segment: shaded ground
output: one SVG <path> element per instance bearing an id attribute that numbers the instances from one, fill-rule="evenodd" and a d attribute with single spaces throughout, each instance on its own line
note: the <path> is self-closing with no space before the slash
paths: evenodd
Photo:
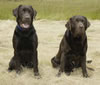
<path id="1" fill-rule="evenodd" d="M 12 42 L 12 37 L 13 33 L 16 23 L 15 21 L 5 20 L 7 21 L 0 21 L 0 85 L 74 85 L 100 85 L 100 21 L 94 20 L 96 21 L 89 21 L 91 22 L 91 26 L 90 27 L 87 31 L 88 37 L 89 49 L 88 47 L 87 59 L 91 59 L 93 60 L 92 64 L 88 64 L 88 66 L 93 68 L 96 70 L 94 71 L 87 70 L 90 76 L 90 78 L 83 78 L 82 73 L 80 68 L 75 70 L 70 76 L 66 76 L 65 74 L 62 74 L 62 76 L 58 78 L 56 75 L 58 71 L 57 69 L 53 69 L 51 65 L 50 59 L 56 54 L 58 50 L 59 44 L 64 33 L 66 29 L 65 26 L 66 21 L 51 21 L 43 20 L 35 21 L 34 24 L 37 31 L 38 36 L 39 40 L 39 45 L 38 49 L 39 57 L 39 68 L 42 79 L 37 80 L 37 79 L 34 78 L 33 71 L 32 69 L 23 68 L 23 72 L 19 75 L 17 75 L 15 71 L 14 71 L 10 73 L 7 70 L 9 61 L 13 55 Z"/>

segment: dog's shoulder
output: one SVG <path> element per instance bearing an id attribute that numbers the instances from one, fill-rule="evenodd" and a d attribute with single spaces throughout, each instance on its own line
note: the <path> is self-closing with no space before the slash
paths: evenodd
<path id="1" fill-rule="evenodd" d="M 69 31 L 67 30 L 66 30 L 64 35 L 62 39 L 60 44 L 62 52 L 63 51 L 69 52 L 67 51 L 71 50 L 70 46 L 68 42 L 68 37 L 69 39 L 68 35 Z"/>

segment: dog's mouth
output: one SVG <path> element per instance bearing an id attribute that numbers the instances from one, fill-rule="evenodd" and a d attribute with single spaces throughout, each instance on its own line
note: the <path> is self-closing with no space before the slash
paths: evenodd
<path id="1" fill-rule="evenodd" d="M 26 29 L 30 28 L 30 24 L 26 23 L 24 23 L 20 24 L 21 27 L 25 29 Z"/>
<path id="2" fill-rule="evenodd" d="M 27 20 L 23 20 L 20 22 L 20 26 L 24 29 L 29 29 L 31 25 L 31 20 L 29 20 L 25 19 Z"/>
<path id="3" fill-rule="evenodd" d="M 76 39 L 74 40 L 78 40 L 78 41 L 82 40 L 82 36 L 78 36 L 74 38 Z"/>

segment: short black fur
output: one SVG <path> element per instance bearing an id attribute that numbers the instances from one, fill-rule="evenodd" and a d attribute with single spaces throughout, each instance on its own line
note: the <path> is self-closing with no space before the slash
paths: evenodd
<path id="1" fill-rule="evenodd" d="M 87 28 L 91 25 L 90 24 L 87 19 L 86 17 L 82 16 L 74 16 L 70 18 L 65 26 L 67 27 L 67 29 L 61 41 L 60 45 L 59 50 L 56 56 L 51 59 L 51 62 L 54 68 L 60 67 L 58 74 L 59 77 L 63 71 L 64 72 L 69 75 L 73 70 L 75 68 L 81 67 L 82 68 L 82 72 L 84 77 L 88 77 L 88 74 L 86 68 L 86 59 L 87 45 L 88 47 L 87 43 L 87 39 L 86 32 Z"/>
<path id="2" fill-rule="evenodd" d="M 18 17 L 16 17 L 17 21 L 17 25 L 14 32 L 13 37 L 13 41 L 14 55 L 11 60 L 9 64 L 9 68 L 8 69 L 9 71 L 16 70 L 17 74 L 18 73 L 22 71 L 22 66 L 30 68 L 33 68 L 34 70 L 34 74 L 35 76 L 39 76 L 38 65 L 38 53 L 37 49 L 38 45 L 38 39 L 35 28 L 34 27 L 32 23 L 33 23 L 33 16 L 35 15 L 31 15 L 34 12 L 32 10 L 34 9 L 30 6 L 25 6 L 21 5 L 17 8 L 13 10 L 17 11 L 13 13 Z M 30 10 L 31 14 L 30 12 L 29 15 L 27 10 L 24 14 L 27 13 L 24 17 L 25 18 L 22 18 L 22 14 L 21 17 L 17 16 L 18 14 L 19 16 L 21 12 L 21 10 L 19 14 L 18 13 L 19 9 L 20 11 L 21 9 L 25 9 Z M 24 28 L 20 26 L 25 26 L 22 24 L 26 24 L 26 27 L 28 28 Z M 15 14 L 16 12 L 17 14 Z"/>

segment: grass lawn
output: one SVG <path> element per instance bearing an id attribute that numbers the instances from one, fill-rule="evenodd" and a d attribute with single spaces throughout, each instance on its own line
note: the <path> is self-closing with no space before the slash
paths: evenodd
<path id="1" fill-rule="evenodd" d="M 82 15 L 88 17 L 90 19 L 100 19 L 100 0 L 17 0 L 19 1 L 11 0 L 0 0 L 0 19 L 15 19 L 12 14 L 12 9 L 16 8 L 19 4 L 30 5 L 32 5 L 37 11 L 38 12 L 37 19 L 44 19 L 59 20 L 65 20 L 74 15 Z"/>

